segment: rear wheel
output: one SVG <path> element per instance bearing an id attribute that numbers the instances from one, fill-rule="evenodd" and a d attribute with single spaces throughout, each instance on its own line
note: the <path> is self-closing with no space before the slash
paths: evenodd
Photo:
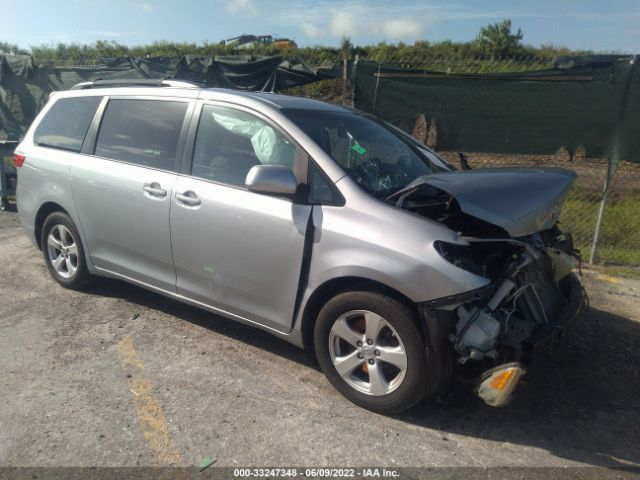
<path id="1" fill-rule="evenodd" d="M 384 413 L 395 413 L 409 408 L 424 398 L 427 390 L 425 347 L 416 325 L 414 313 L 404 304 L 384 295 L 370 292 L 348 292 L 336 296 L 328 302 L 320 312 L 315 326 L 314 339 L 316 353 L 319 364 L 333 386 L 349 400 L 368 409 Z"/>
<path id="2" fill-rule="evenodd" d="M 62 212 L 54 212 L 47 217 L 43 225 L 41 236 L 41 247 L 48 270 L 54 279 L 64 287 L 72 289 L 80 289 L 90 281 L 91 277 L 87 269 L 83 247 L 78 231 L 70 217 Z"/>

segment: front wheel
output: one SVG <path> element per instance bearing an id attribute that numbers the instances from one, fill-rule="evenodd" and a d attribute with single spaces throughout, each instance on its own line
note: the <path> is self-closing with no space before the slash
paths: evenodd
<path id="1" fill-rule="evenodd" d="M 322 369 L 334 387 L 349 400 L 365 408 L 383 413 L 396 413 L 409 408 L 425 398 L 427 380 L 425 346 L 416 325 L 415 314 L 404 304 L 384 295 L 371 292 L 346 292 L 338 295 L 329 301 L 320 312 L 315 326 L 314 341 L 317 358 Z"/>

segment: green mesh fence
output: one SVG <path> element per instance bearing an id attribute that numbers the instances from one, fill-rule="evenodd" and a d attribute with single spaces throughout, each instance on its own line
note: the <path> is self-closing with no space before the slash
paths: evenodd
<path id="1" fill-rule="evenodd" d="M 584 65 L 535 71 L 508 73 L 451 73 L 403 68 L 393 65 L 362 61 L 353 68 L 354 102 L 356 108 L 373 113 L 406 130 L 410 130 L 420 115 L 424 115 L 431 128 L 437 130 L 437 148 L 443 150 L 478 152 L 531 154 L 552 154 L 564 148 L 573 153 L 584 150 L 589 157 L 601 157 L 610 155 L 621 106 L 626 103 L 627 108 L 619 137 L 618 154 L 622 160 L 639 161 L 640 144 L 634 141 L 634 133 L 640 124 L 640 81 L 633 60 L 607 56 L 608 61 L 592 61 Z"/>

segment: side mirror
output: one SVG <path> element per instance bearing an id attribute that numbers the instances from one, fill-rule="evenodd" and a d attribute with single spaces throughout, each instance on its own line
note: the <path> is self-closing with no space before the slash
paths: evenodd
<path id="1" fill-rule="evenodd" d="M 292 170 L 286 166 L 280 165 L 257 165 L 252 167 L 247 176 L 245 182 L 247 189 L 253 192 L 260 193 L 278 195 L 294 195 L 297 190 L 297 182 Z"/>

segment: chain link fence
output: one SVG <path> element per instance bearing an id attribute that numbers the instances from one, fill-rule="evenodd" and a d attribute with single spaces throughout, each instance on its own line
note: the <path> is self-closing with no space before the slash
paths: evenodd
<path id="1" fill-rule="evenodd" d="M 601 203 L 604 207 L 594 258 L 594 263 L 614 264 L 640 266 L 640 165 L 627 162 L 620 162 L 609 183 L 606 197 L 603 204 L 603 194 L 608 172 L 608 161 L 604 159 L 584 158 L 572 158 L 564 152 L 553 156 L 531 155 L 514 155 L 469 153 L 465 154 L 471 168 L 522 167 L 561 167 L 577 172 L 577 179 L 565 202 L 560 219 L 562 228 L 572 233 L 575 245 L 582 253 L 583 260 L 588 261 L 591 257 Z M 458 152 L 438 152 L 446 159 L 454 165 L 461 168 L 460 159 Z"/>

